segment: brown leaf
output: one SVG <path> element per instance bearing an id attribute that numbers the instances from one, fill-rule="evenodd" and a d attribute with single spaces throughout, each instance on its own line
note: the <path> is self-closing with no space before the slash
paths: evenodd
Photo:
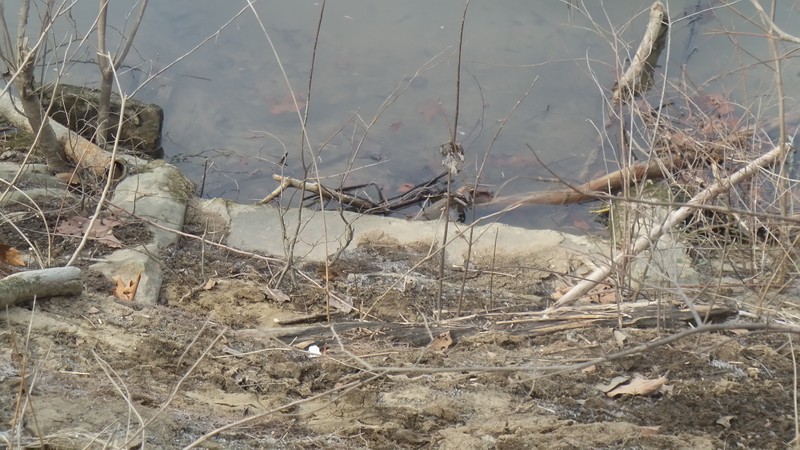
<path id="1" fill-rule="evenodd" d="M 125 281 L 119 276 L 114 276 L 115 286 L 113 293 L 115 296 L 122 300 L 129 301 L 133 301 L 135 298 L 139 284 L 141 279 L 142 273 L 140 272 L 135 279 Z"/>
<path id="2" fill-rule="evenodd" d="M 14 266 L 26 266 L 22 256 L 21 252 L 15 248 L 2 243 L 0 243 L 0 263 L 5 263 Z"/>
<path id="3" fill-rule="evenodd" d="M 436 352 L 440 352 L 446 350 L 454 343 L 449 330 L 448 331 L 443 332 L 433 339 L 429 346 L 430 349 Z"/>
<path id="4" fill-rule="evenodd" d="M 624 375 L 622 376 L 618 376 L 613 379 L 605 384 L 599 384 L 595 386 L 598 390 L 607 393 L 612 390 L 623 384 L 628 382 L 632 377 Z"/>
<path id="5" fill-rule="evenodd" d="M 436 117 L 440 115 L 444 116 L 445 112 L 444 108 L 439 101 L 429 101 L 421 105 L 418 111 L 421 116 L 428 122 L 432 121 Z"/>
<path id="6" fill-rule="evenodd" d="M 409 182 L 404 182 L 397 188 L 396 192 L 403 194 L 411 191 L 415 186 L 415 185 Z"/>
<path id="7" fill-rule="evenodd" d="M 281 99 L 273 96 L 268 99 L 271 106 L 270 114 L 276 115 L 284 113 L 295 113 L 299 107 L 301 113 L 306 105 L 306 100 L 301 96 L 297 96 L 297 107 L 295 107 L 295 103 L 292 99 L 291 94 L 288 94 Z"/>
<path id="8" fill-rule="evenodd" d="M 65 184 L 72 186 L 78 186 L 82 183 L 76 172 L 72 172 L 66 172 L 56 173 L 54 176 L 57 180 Z"/>
<path id="9" fill-rule="evenodd" d="M 617 387 L 607 392 L 606 395 L 610 397 L 615 397 L 621 395 L 638 395 L 645 396 L 650 395 L 660 390 L 668 380 L 667 378 L 663 376 L 656 379 L 646 379 L 636 376 L 628 383 Z"/>
<path id="10" fill-rule="evenodd" d="M 122 244 L 117 237 L 113 235 L 113 228 L 124 225 L 119 221 L 111 219 L 97 219 L 88 235 L 89 239 L 95 240 L 111 248 L 121 248 Z M 76 215 L 60 223 L 56 228 L 56 232 L 69 236 L 81 236 L 85 234 L 91 220 L 88 218 Z"/>
<path id="11" fill-rule="evenodd" d="M 290 296 L 279 289 L 273 289 L 268 286 L 263 286 L 261 289 L 263 293 L 267 295 L 267 297 L 279 303 L 286 303 L 291 301 Z"/>

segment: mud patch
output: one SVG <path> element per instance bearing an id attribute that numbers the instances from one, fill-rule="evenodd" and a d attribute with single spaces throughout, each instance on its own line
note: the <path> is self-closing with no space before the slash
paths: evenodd
<path id="1" fill-rule="evenodd" d="M 300 267 L 295 288 L 282 288 L 287 297 L 277 297 L 264 288 L 281 267 L 262 258 L 245 257 L 187 238 L 168 252 L 163 262 L 167 276 L 162 294 L 168 305 L 135 309 L 111 298 L 106 281 L 84 273 L 88 293 L 79 298 L 47 300 L 32 306 L 9 309 L 0 339 L 5 352 L 0 359 L 0 396 L 3 424 L 15 421 L 21 377 L 32 389 L 22 430 L 27 443 L 35 446 L 40 436 L 53 446 L 74 447 L 96 442 L 129 448 L 142 442 L 155 447 L 185 446 L 212 430 L 257 414 L 260 419 L 218 433 L 201 444 L 206 447 L 375 448 L 784 448 L 794 437 L 791 345 L 784 336 L 759 334 L 705 334 L 582 371 L 555 372 L 547 368 L 580 362 L 654 340 L 667 331 L 628 328 L 622 345 L 610 327 L 593 326 L 540 335 L 523 332 L 518 325 L 499 326 L 491 314 L 542 310 L 548 303 L 543 295 L 566 283 L 552 269 L 553 261 L 494 260 L 477 264 L 482 270 L 447 269 L 442 308 L 449 322 L 433 326 L 432 312 L 437 305 L 437 264 L 419 248 L 367 246 L 353 250 L 334 266 L 335 274 L 326 282 L 319 266 Z M 326 312 L 326 288 L 354 305 L 348 314 L 332 309 L 334 326 L 326 335 L 312 332 L 286 340 L 287 330 L 315 330 L 314 324 L 280 328 L 274 321 Z M 611 398 L 596 387 L 620 375 L 669 378 L 666 391 L 654 395 Z M 426 346 L 440 330 L 451 330 L 454 342 L 438 353 Z M 321 356 L 307 352 L 312 343 L 321 349 Z"/>

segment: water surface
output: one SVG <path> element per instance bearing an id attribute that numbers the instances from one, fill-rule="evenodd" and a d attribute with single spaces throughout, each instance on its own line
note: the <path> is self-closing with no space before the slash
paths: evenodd
<path id="1" fill-rule="evenodd" d="M 321 4 L 315 1 L 260 1 L 250 10 L 245 2 L 202 0 L 177 0 L 151 3 L 121 77 L 121 89 L 165 108 L 164 147 L 167 159 L 177 164 L 202 188 L 204 197 L 221 196 L 242 202 L 256 201 L 274 189 L 273 173 L 302 177 L 300 120 L 289 95 L 289 84 L 304 107 Z M 466 166 L 457 183 L 473 183 L 482 164 L 480 180 L 490 190 L 508 194 L 552 187 L 542 177 L 553 178 L 537 157 L 560 176 L 574 181 L 615 167 L 613 149 L 599 147 L 604 117 L 604 103 L 619 70 L 636 47 L 645 27 L 650 3 L 640 1 L 588 2 L 570 10 L 564 2 L 492 1 L 471 1 L 465 27 L 458 136 L 466 150 Z M 422 182 L 441 171 L 439 146 L 451 138 L 456 101 L 456 52 L 464 2 L 451 0 L 387 2 L 338 0 L 327 3 L 317 44 L 307 130 L 312 153 L 305 154 L 305 162 L 330 186 L 375 182 L 392 196 L 405 184 Z M 674 20 L 668 52 L 667 76 L 748 102 L 761 98 L 765 110 L 774 109 L 772 74 L 758 59 L 770 59 L 765 41 L 749 35 L 760 31 L 746 20 L 755 13 L 746 1 L 722 9 L 717 1 L 675 0 L 666 4 Z M 503 221 L 535 227 L 586 228 L 586 206 L 563 208 L 530 207 L 504 216 Z M 93 36 L 81 47 L 73 44 L 65 70 L 71 83 L 96 85 Z M 96 2 L 80 0 L 56 28 L 55 38 L 60 44 L 90 28 L 96 13 Z M 800 33 L 796 3 L 782 2 L 778 21 L 789 33 Z M 111 22 L 120 29 L 135 7 L 112 2 Z M 798 66 L 788 59 L 785 80 L 787 91 L 799 92 Z M 6 2 L 6 17 L 14 17 L 15 1 Z M 57 60 L 50 58 L 46 73 L 53 77 Z M 707 11 L 694 26 L 689 20 L 699 11 Z M 211 36 L 205 45 L 183 57 L 189 50 Z M 221 27 L 244 8 L 244 12 L 228 26 Z M 140 85 L 179 58 L 168 70 Z"/>

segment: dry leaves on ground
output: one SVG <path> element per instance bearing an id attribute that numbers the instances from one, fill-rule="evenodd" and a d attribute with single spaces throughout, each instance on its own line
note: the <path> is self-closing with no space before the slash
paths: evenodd
<path id="1" fill-rule="evenodd" d="M 95 240 L 111 248 L 122 248 L 122 243 L 113 233 L 113 228 L 124 225 L 119 221 L 111 219 L 97 219 L 89 233 L 89 239 Z M 63 222 L 59 223 L 55 230 L 58 233 L 69 236 L 83 236 L 89 226 L 91 219 L 76 215 Z"/>
<path id="2" fill-rule="evenodd" d="M 608 397 L 614 397 L 622 395 L 647 396 L 653 394 L 662 390 L 668 380 L 666 375 L 655 379 L 648 379 L 638 376 L 632 378 L 625 376 L 615 377 L 610 383 L 596 387 L 607 394 Z"/>
<path id="3" fill-rule="evenodd" d="M 287 303 L 291 301 L 291 299 L 289 295 L 285 293 L 281 290 L 276 288 L 274 289 L 266 285 L 261 287 L 261 291 L 269 298 L 279 303 Z"/>
<path id="4" fill-rule="evenodd" d="M 429 346 L 429 348 L 436 352 L 441 352 L 448 349 L 453 343 L 453 339 L 449 330 L 439 334 L 436 338 L 435 337 Z"/>
<path id="5" fill-rule="evenodd" d="M 113 277 L 115 284 L 113 294 L 118 298 L 125 301 L 133 301 L 135 298 L 142 275 L 141 271 L 134 279 L 124 280 L 121 276 L 117 275 Z"/>
<path id="6" fill-rule="evenodd" d="M 25 265 L 21 252 L 15 248 L 2 243 L 0 243 L 0 263 L 15 266 L 21 267 Z"/>

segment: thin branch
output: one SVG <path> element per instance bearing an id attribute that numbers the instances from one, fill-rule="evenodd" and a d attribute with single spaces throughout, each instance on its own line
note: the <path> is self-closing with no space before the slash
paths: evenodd
<path id="1" fill-rule="evenodd" d="M 779 38 L 785 41 L 800 44 L 800 38 L 785 32 L 775 24 L 775 23 L 766 12 L 757 0 L 751 0 L 751 2 L 756 9 L 759 13 L 762 19 L 771 29 Z"/>
<path id="2" fill-rule="evenodd" d="M 572 304 L 609 276 L 615 267 L 622 263 L 625 259 L 638 254 L 656 244 L 664 233 L 685 219 L 696 210 L 696 206 L 700 206 L 739 183 L 755 175 L 759 170 L 775 161 L 783 156 L 785 152 L 785 148 L 776 147 L 735 172 L 728 178 L 719 180 L 693 197 L 685 206 L 671 212 L 662 224 L 656 226 L 648 233 L 639 237 L 629 253 L 619 253 L 610 263 L 597 268 L 582 281 L 575 286 L 556 302 L 550 309 L 554 309 Z"/>

